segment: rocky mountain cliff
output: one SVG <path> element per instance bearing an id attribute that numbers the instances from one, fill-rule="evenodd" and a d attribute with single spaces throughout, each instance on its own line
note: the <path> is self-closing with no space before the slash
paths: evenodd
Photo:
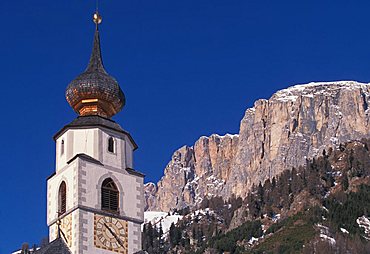
<path id="1" fill-rule="evenodd" d="M 268 100 L 263 99 L 256 101 L 253 108 L 247 109 L 241 122 L 239 134 L 233 135 L 201 137 L 192 147 L 185 146 L 176 151 L 165 169 L 164 176 L 157 184 L 150 183 L 146 185 L 147 210 L 169 211 L 171 209 L 180 209 L 188 206 L 193 207 L 198 204 L 206 197 L 221 196 L 226 199 L 234 195 L 245 198 L 253 185 L 278 175 L 285 170 L 305 164 L 306 160 L 322 153 L 324 148 L 336 146 L 350 140 L 359 140 L 369 136 L 369 122 L 370 84 L 365 84 L 352 81 L 342 81 L 340 82 L 312 83 L 304 85 L 297 85 L 277 92 Z"/>
<path id="2" fill-rule="evenodd" d="M 150 254 L 174 253 L 179 254 L 211 254 L 228 253 L 232 254 L 253 253 L 370 253 L 370 138 L 341 144 L 338 148 L 325 150 L 321 155 L 307 161 L 306 165 L 284 171 L 278 176 L 252 187 L 245 199 L 233 197 L 226 201 L 221 197 L 204 198 L 201 204 L 193 209 L 187 208 L 177 212 L 146 212 L 146 222 L 143 226 L 143 249 Z"/>

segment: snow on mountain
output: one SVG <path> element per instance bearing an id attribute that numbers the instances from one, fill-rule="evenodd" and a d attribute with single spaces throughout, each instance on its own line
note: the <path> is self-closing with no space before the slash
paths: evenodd
<path id="1" fill-rule="evenodd" d="M 356 221 L 360 228 L 363 228 L 366 236 L 363 236 L 368 240 L 370 240 L 370 222 L 369 218 L 368 218 L 364 216 L 360 217 L 359 217 Z"/>
<path id="2" fill-rule="evenodd" d="M 336 242 L 334 238 L 330 232 L 329 228 L 320 224 L 317 224 L 317 228 L 318 227 L 320 231 L 320 236 L 319 234 L 320 238 L 321 238 L 327 241 L 332 245 L 335 245 L 336 243 Z"/>
<path id="3" fill-rule="evenodd" d="M 184 217 L 178 214 L 170 214 L 165 212 L 155 211 L 148 211 L 144 213 L 144 224 L 142 224 L 142 228 L 143 230 L 143 225 L 150 222 L 154 227 L 155 225 L 158 229 L 162 224 L 162 229 L 165 235 L 168 232 L 172 223 L 176 224 L 177 222 L 183 218 Z"/>
<path id="4" fill-rule="evenodd" d="M 354 91 L 358 89 L 363 90 L 367 90 L 369 85 L 366 83 L 362 83 L 354 81 L 334 81 L 332 82 L 313 82 L 306 84 L 301 84 L 295 85 L 285 89 L 279 91 L 274 94 L 271 99 L 275 99 L 281 101 L 287 102 L 288 101 L 296 101 L 300 97 L 307 97 L 312 98 L 315 96 L 331 96 L 336 94 L 340 90 L 344 89 L 350 91 Z"/>

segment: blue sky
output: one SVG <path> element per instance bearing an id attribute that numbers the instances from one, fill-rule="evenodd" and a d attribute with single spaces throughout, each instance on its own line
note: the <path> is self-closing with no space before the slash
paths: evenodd
<path id="1" fill-rule="evenodd" d="M 103 18 L 101 29 L 102 50 L 105 66 L 108 72 L 118 80 L 127 98 L 127 106 L 114 119 L 130 132 L 140 147 L 135 153 L 135 168 L 147 174 L 147 181 L 156 181 L 162 176 L 164 168 L 175 150 L 185 144 L 192 145 L 201 135 L 237 133 L 245 110 L 258 98 L 268 98 L 277 90 L 291 85 L 313 81 L 354 80 L 368 82 L 370 78 L 370 24 L 369 17 L 370 3 L 366 1 L 293 1 L 203 0 L 173 1 L 159 0 L 111 1 L 101 0 L 100 7 Z M 51 136 L 77 116 L 64 99 L 64 91 L 69 82 L 85 69 L 91 50 L 94 26 L 90 19 L 94 9 L 94 0 L 77 1 L 15 0 L 0 2 L 1 31 L 0 36 L 1 137 L 0 150 L 2 181 L 0 185 L 0 253 L 8 253 L 21 246 L 22 242 L 39 243 L 42 237 L 47 236 L 46 217 L 46 179 L 54 170 L 54 143 Z"/>

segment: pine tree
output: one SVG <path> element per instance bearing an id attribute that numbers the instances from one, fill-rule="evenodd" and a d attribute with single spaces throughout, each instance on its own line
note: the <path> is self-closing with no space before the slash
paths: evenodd
<path id="1" fill-rule="evenodd" d="M 163 235 L 164 231 L 163 233 L 162 223 L 160 223 L 158 234 L 158 241 L 159 243 L 158 248 L 159 246 L 158 251 L 159 254 L 165 253 L 164 250 L 165 249 L 164 242 L 164 237 Z"/>
<path id="2" fill-rule="evenodd" d="M 346 171 L 345 173 L 343 173 L 342 184 L 342 188 L 344 191 L 348 191 L 347 190 L 349 186 L 349 182 L 348 177 Z"/>
<path id="3" fill-rule="evenodd" d="M 29 244 L 26 242 L 22 244 L 21 253 L 22 254 L 29 254 Z"/>
<path id="4" fill-rule="evenodd" d="M 177 245 L 176 238 L 176 227 L 174 223 L 171 223 L 171 224 L 168 235 L 169 237 L 170 247 L 172 248 Z"/>
<path id="5" fill-rule="evenodd" d="M 149 251 L 147 252 L 152 253 L 150 252 L 153 248 L 154 244 L 154 230 L 152 225 L 150 222 L 144 225 L 143 234 L 142 245 L 144 250 Z"/>

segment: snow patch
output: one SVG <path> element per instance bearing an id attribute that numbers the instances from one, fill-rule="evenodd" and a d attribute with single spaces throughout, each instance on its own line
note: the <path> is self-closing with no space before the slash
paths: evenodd
<path id="1" fill-rule="evenodd" d="M 363 228 L 366 236 L 363 237 L 367 239 L 368 240 L 370 240 L 370 222 L 369 218 L 368 218 L 364 216 L 357 218 L 357 220 L 356 221 L 360 228 Z"/>
<path id="2" fill-rule="evenodd" d="M 349 230 L 348 232 L 345 228 L 340 228 L 341 232 L 348 234 L 349 234 Z"/>
<path id="3" fill-rule="evenodd" d="M 156 186 L 156 184 L 152 182 L 147 182 L 149 183 L 144 184 L 145 189 L 146 187 L 151 186 L 155 188 Z"/>
<path id="4" fill-rule="evenodd" d="M 366 90 L 369 86 L 369 84 L 361 83 L 354 81 L 336 81 L 334 82 L 313 82 L 306 84 L 299 84 L 279 91 L 274 94 L 271 98 L 279 101 L 286 102 L 295 102 L 299 97 L 314 98 L 314 96 L 333 96 L 340 90 L 348 90 L 352 91 L 357 89 Z M 342 114 L 339 111 L 338 114 Z"/>
<path id="5" fill-rule="evenodd" d="M 143 225 L 150 222 L 152 225 L 158 228 L 162 225 L 162 229 L 165 234 L 168 232 L 172 223 L 176 224 L 177 222 L 183 218 L 184 217 L 178 214 L 173 214 L 167 215 L 169 214 L 165 212 L 155 211 L 146 211 L 148 212 L 144 212 L 144 224 L 143 223 L 142 225 L 142 229 L 143 231 Z"/>
<path id="6" fill-rule="evenodd" d="M 274 214 L 276 215 L 273 215 L 272 219 L 275 223 L 276 222 L 281 218 L 281 215 L 279 214 Z"/>
<path id="7" fill-rule="evenodd" d="M 253 245 L 254 243 L 259 241 L 259 238 L 252 237 L 248 242 L 248 244 Z"/>
<path id="8" fill-rule="evenodd" d="M 213 134 L 209 137 L 216 137 L 222 139 L 226 137 L 233 139 L 234 138 L 239 137 L 239 134 L 232 134 L 226 133 L 225 135 Z"/>
<path id="9" fill-rule="evenodd" d="M 201 219 L 204 217 L 208 218 L 206 217 L 210 216 L 213 217 L 217 219 L 217 223 L 219 224 L 223 224 L 224 222 L 222 218 L 214 211 L 209 208 L 204 208 L 206 209 L 201 209 L 197 210 L 186 216 L 188 219 L 190 216 L 190 220 L 193 221 L 196 219 L 200 220 Z"/>
<path id="10" fill-rule="evenodd" d="M 13 254 L 21 254 L 22 252 L 22 250 L 19 250 L 12 253 Z M 29 252 L 30 254 L 34 253 L 33 249 L 29 249 Z M 41 247 L 37 247 L 36 250 L 39 250 L 40 248 Z"/>
<path id="11" fill-rule="evenodd" d="M 336 242 L 334 238 L 331 237 L 324 234 L 320 234 L 320 238 L 321 238 L 327 241 L 332 245 L 335 245 Z"/>
<path id="12" fill-rule="evenodd" d="M 335 137 L 331 137 L 330 139 L 331 143 L 335 145 L 339 143 L 339 139 Z"/>
<path id="13" fill-rule="evenodd" d="M 330 231 L 328 227 L 321 224 L 317 224 L 317 226 L 320 230 L 320 238 L 321 238 L 327 241 L 332 245 L 335 245 L 336 242 L 334 238 L 331 236 Z"/>

